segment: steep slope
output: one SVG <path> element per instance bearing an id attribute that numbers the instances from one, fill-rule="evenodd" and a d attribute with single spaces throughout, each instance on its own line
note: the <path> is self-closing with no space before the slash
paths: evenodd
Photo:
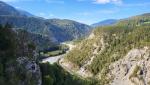
<path id="1" fill-rule="evenodd" d="M 37 52 L 36 47 L 33 43 L 37 43 L 36 45 L 38 45 L 38 40 L 34 40 L 35 34 L 29 33 L 23 30 L 13 30 L 8 27 L 10 27 L 7 23 L 5 26 L 1 26 L 0 24 L 0 85 L 95 85 L 96 81 L 90 80 L 85 80 L 73 75 L 72 75 L 66 71 L 57 64 L 56 63 L 52 65 L 53 64 L 47 63 L 40 63 L 38 59 L 39 56 Z M 40 35 L 35 35 L 38 37 L 36 38 L 42 38 L 38 36 Z"/>
<path id="2" fill-rule="evenodd" d="M 69 20 L 52 20 L 54 19 L 48 20 L 32 17 L 25 17 L 9 16 L 0 16 L 0 23 L 3 24 L 9 23 L 13 25 L 15 29 L 16 28 L 23 29 L 29 32 L 37 34 L 41 34 L 42 36 L 46 36 L 50 38 L 51 39 L 53 40 L 51 41 L 56 41 L 60 42 L 67 41 L 80 38 L 83 37 L 84 37 L 89 34 L 90 30 L 90 26 L 83 24 L 73 21 Z M 53 22 L 56 21 L 55 23 Z M 63 24 L 60 23 L 65 23 Z"/>
<path id="3" fill-rule="evenodd" d="M 118 20 L 114 19 L 109 19 L 96 23 L 95 23 L 90 26 L 96 27 L 101 26 L 105 26 L 112 25 L 116 23 L 117 23 Z"/>
<path id="4" fill-rule="evenodd" d="M 123 68 L 120 68 L 122 64 L 126 64 L 131 66 L 134 65 L 138 65 L 140 64 L 140 67 L 144 68 L 148 69 L 148 66 L 142 66 L 145 64 L 141 64 L 142 61 L 146 62 L 145 63 L 149 62 L 145 59 L 149 59 L 150 37 L 150 22 L 149 24 L 150 19 L 149 15 L 139 15 L 138 18 L 128 18 L 129 22 L 126 21 L 126 19 L 121 21 L 115 25 L 111 26 L 106 26 L 95 29 L 89 37 L 90 38 L 85 39 L 75 47 L 72 51 L 68 53 L 64 59 L 62 59 L 60 64 L 67 69 L 76 74 L 85 78 L 91 77 L 97 79 L 98 79 L 99 83 L 98 85 L 104 85 L 109 83 L 113 85 L 116 85 L 115 81 L 116 82 L 117 82 L 117 85 L 122 85 L 122 84 L 120 80 L 118 84 L 119 79 L 123 78 L 119 76 L 121 76 L 126 77 L 122 73 L 121 74 L 122 70 L 117 70 Z M 124 74 L 128 74 L 128 71 L 132 68 L 128 66 L 128 70 L 122 71 L 127 73 Z M 147 85 L 149 81 L 144 77 L 142 77 Z M 145 75 L 147 78 L 149 75 L 148 73 L 144 73 L 140 75 L 143 76 Z M 134 75 L 131 79 L 135 80 L 136 82 L 138 81 Z M 124 80 L 122 80 L 125 84 L 123 84 L 123 85 L 127 85 L 126 80 L 125 78 Z M 142 56 L 141 60 L 134 60 L 134 54 L 136 57 L 136 59 L 140 59 Z M 135 21 L 137 22 L 142 22 L 141 23 L 136 23 L 135 25 Z M 135 71 L 130 70 L 129 72 L 133 72 Z M 120 61 L 120 64 L 116 63 Z M 144 69 L 143 72 L 147 71 Z M 126 59 L 126 56 L 128 58 L 130 59 Z M 115 62 L 115 65 L 112 64 Z M 136 75 L 139 76 L 139 75 L 140 74 Z M 145 21 L 143 22 L 140 21 Z M 139 54 L 137 53 L 140 52 Z M 141 84 L 144 85 L 146 84 Z"/>
<path id="5" fill-rule="evenodd" d="M 57 64 L 55 63 L 56 64 L 42 63 L 40 64 L 42 75 L 42 80 L 43 78 L 42 83 L 42 85 L 95 85 L 96 81 L 91 80 L 93 79 L 87 79 L 89 80 L 82 79 L 76 76 L 77 75 L 72 75 L 66 71 L 61 67 Z"/>
<path id="6" fill-rule="evenodd" d="M 57 45 L 58 44 L 53 42 L 48 38 L 50 37 L 43 37 L 42 35 L 38 34 L 31 33 L 21 29 L 16 29 L 18 30 L 15 30 L 17 34 L 17 36 L 20 36 L 23 42 L 24 41 L 29 43 L 33 43 L 36 47 L 38 51 L 41 50 L 43 50 Z"/>
<path id="7" fill-rule="evenodd" d="M 38 34 L 42 35 L 44 38 L 44 36 L 48 37 L 54 42 L 60 42 L 67 41 L 80 38 L 86 36 L 88 33 L 89 35 L 90 29 L 91 27 L 87 25 L 83 24 L 70 20 L 51 19 L 47 20 L 43 18 L 35 17 L 28 17 L 31 16 L 30 14 L 16 9 L 13 7 L 3 2 L 0 2 L 0 24 L 5 24 L 7 23 L 12 24 L 15 29 L 17 28 L 26 30 L 27 31 L 31 33 Z"/>
<path id="8" fill-rule="evenodd" d="M 124 58 L 117 61 L 113 63 L 109 66 L 110 72 L 109 71 L 108 76 L 112 79 L 114 80 L 109 84 L 114 85 L 149 85 L 150 81 L 150 67 L 149 69 L 150 61 L 150 49 L 149 47 L 145 47 L 143 48 L 133 49 L 128 52 L 127 55 L 124 56 Z"/>
<path id="9" fill-rule="evenodd" d="M 66 36 L 64 37 L 62 36 L 60 37 L 58 34 L 55 34 L 57 36 L 58 35 L 58 38 L 62 38 L 61 39 L 62 41 L 65 37 L 66 39 L 67 41 L 67 37 L 68 38 L 72 39 L 70 40 L 75 39 L 79 39 L 79 38 L 87 36 L 91 30 L 91 27 L 87 25 L 74 21 L 65 19 L 51 19 L 47 20 L 47 21 L 56 27 L 60 29 L 61 29 L 62 33 Z M 69 35 L 71 37 L 68 37 Z"/>
<path id="10" fill-rule="evenodd" d="M 24 41 L 20 35 L 17 35 L 17 33 L 11 29 L 6 25 L 7 26 L 0 26 L 0 60 L 0 85 L 34 85 L 41 85 L 42 81 L 41 78 L 41 74 L 39 65 L 36 63 L 38 55 L 37 57 L 37 54 L 36 47 L 31 43 L 33 42 L 28 42 L 28 40 L 26 40 Z"/>
<path id="11" fill-rule="evenodd" d="M 50 36 L 50 33 L 48 28 L 45 24 L 45 21 L 41 19 L 32 17 L 24 17 L 20 16 L 22 17 L 14 16 L 0 16 L 0 22 L 2 25 L 8 23 L 12 25 L 14 29 L 23 29 L 29 32 L 42 35 L 43 36 Z"/>

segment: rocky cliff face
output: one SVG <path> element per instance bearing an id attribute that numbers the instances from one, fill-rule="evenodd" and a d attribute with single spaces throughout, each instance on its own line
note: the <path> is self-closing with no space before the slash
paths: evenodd
<path id="1" fill-rule="evenodd" d="M 29 84 L 37 85 L 41 85 L 42 83 L 41 75 L 40 68 L 38 64 L 36 64 L 36 62 L 31 60 L 26 57 L 20 57 L 16 59 L 18 60 L 17 61 L 18 65 L 17 63 L 17 69 L 20 69 L 20 73 L 22 73 L 25 78 L 19 82 L 19 85 L 31 85 Z M 30 82 L 32 83 L 29 83 Z"/>
<path id="2" fill-rule="evenodd" d="M 8 25 L 4 25 L 6 26 L 0 26 L 0 61 L 0 85 L 40 85 L 42 84 L 41 79 L 41 74 L 39 66 L 36 61 L 37 61 L 38 54 L 37 54 L 36 50 L 36 46 L 29 41 L 31 40 L 25 40 L 27 36 L 19 35 L 16 34 L 18 33 L 8 27 L 10 26 Z"/>
<path id="3" fill-rule="evenodd" d="M 145 47 L 143 48 L 137 49 L 133 49 L 128 52 L 124 58 L 119 60 L 119 61 L 113 63 L 109 66 L 110 72 L 109 71 L 108 76 L 112 79 L 112 83 L 111 81 L 110 85 L 149 85 L 150 83 L 150 47 Z"/>
<path id="4" fill-rule="evenodd" d="M 16 61 L 16 62 L 7 63 L 6 73 L 9 80 L 9 84 L 16 85 L 41 85 L 42 83 L 41 74 L 39 65 L 36 64 L 35 61 L 33 61 L 26 57 L 18 57 Z M 6 81 L 5 84 L 7 85 Z"/>

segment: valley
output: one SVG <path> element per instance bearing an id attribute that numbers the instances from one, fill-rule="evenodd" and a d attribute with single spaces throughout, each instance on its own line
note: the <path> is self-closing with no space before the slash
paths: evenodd
<path id="1" fill-rule="evenodd" d="M 75 47 L 76 46 L 71 43 L 72 42 L 67 43 L 63 42 L 62 45 L 64 45 L 68 46 L 69 49 L 64 53 L 56 56 L 51 56 L 47 58 L 42 59 L 42 63 L 50 62 L 48 63 L 53 64 L 59 62 L 59 60 L 63 59 L 65 55 Z"/>
<path id="2" fill-rule="evenodd" d="M 49 16 L 39 11 L 41 8 L 38 7 L 36 11 L 40 12 L 39 16 L 27 12 L 11 5 L 18 3 L 20 7 L 21 0 L 13 3 L 11 2 L 6 2 L 0 1 L 0 85 L 150 85 L 150 13 L 146 11 L 147 12 L 139 12 L 142 14 L 131 13 L 127 14 L 126 10 L 117 10 L 117 14 L 112 14 L 116 11 L 103 10 L 98 12 L 90 11 L 90 13 L 75 13 L 70 10 L 66 11 L 65 6 L 67 2 L 57 2 L 49 1 L 48 6 L 41 11 L 49 10 L 48 11 Z M 95 0 L 92 5 L 88 10 L 95 8 L 93 5 L 97 5 L 106 6 L 106 4 L 111 5 L 115 7 L 124 7 L 123 0 L 117 3 L 118 0 L 107 0 L 107 2 L 103 2 L 106 0 Z M 85 4 L 82 7 L 80 6 L 81 2 L 86 2 L 86 0 L 80 0 L 71 6 L 75 6 L 78 2 L 77 8 L 71 10 L 78 12 L 84 8 Z M 81 22 L 94 22 L 98 15 L 104 17 L 100 17 L 102 21 L 89 25 Z M 54 10 L 60 18 L 55 18 L 56 16 L 49 13 Z M 146 6 L 139 4 L 134 6 L 140 6 L 147 10 Z M 48 7 L 53 6 L 52 3 L 59 4 L 53 8 Z M 41 4 L 44 0 L 38 0 L 37 3 Z M 21 4 L 27 5 L 26 0 Z M 35 0 L 28 0 L 27 1 L 31 2 Z M 124 11 L 123 13 L 119 14 L 120 11 Z M 57 6 L 61 8 L 56 10 Z M 67 9 L 71 9 L 70 5 Z M 33 9 L 32 6 L 28 8 Z M 62 15 L 59 15 L 61 11 Z M 40 16 L 45 16 L 44 18 Z M 68 3 L 73 2 L 69 1 Z M 129 9 L 127 4 L 126 8 L 127 7 Z M 107 12 L 109 15 L 108 17 Z"/>

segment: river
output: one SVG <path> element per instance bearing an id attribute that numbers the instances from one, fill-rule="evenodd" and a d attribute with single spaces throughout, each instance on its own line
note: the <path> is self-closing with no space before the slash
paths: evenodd
<path id="1" fill-rule="evenodd" d="M 69 48 L 69 50 L 64 54 L 63 54 L 56 56 L 49 57 L 42 60 L 42 63 L 50 62 L 48 63 L 53 64 L 59 60 L 59 59 L 64 58 L 65 55 L 66 54 L 76 46 L 70 43 L 61 43 L 67 45 Z"/>
<path id="2" fill-rule="evenodd" d="M 43 63 L 50 62 L 48 63 L 52 64 L 56 62 L 60 59 L 64 57 L 65 54 L 60 55 L 56 56 L 55 56 L 43 59 L 42 62 Z"/>

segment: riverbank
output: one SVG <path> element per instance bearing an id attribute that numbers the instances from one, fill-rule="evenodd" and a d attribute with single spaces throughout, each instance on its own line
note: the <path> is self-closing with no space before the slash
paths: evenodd
<path id="1" fill-rule="evenodd" d="M 71 43 L 65 43 L 65 42 L 61 44 L 65 45 L 69 47 L 69 50 L 68 50 L 63 54 L 55 56 L 52 56 L 44 59 L 43 58 L 42 63 L 50 62 L 48 63 L 53 64 L 57 62 L 61 59 L 64 58 L 65 55 L 76 46 Z"/>

